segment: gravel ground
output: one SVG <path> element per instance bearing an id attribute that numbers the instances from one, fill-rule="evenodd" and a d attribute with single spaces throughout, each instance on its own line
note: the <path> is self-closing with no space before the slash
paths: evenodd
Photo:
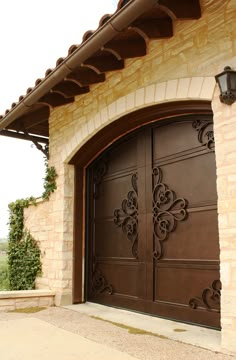
<path id="1" fill-rule="evenodd" d="M 0 327 L 2 320 L 11 320 L 29 317 L 33 317 L 47 322 L 51 324 L 99 343 L 101 343 L 131 355 L 141 360 L 174 360 L 178 359 L 199 360 L 229 360 L 236 359 L 236 357 L 210 351 L 197 347 L 150 335 L 130 334 L 127 329 L 124 329 L 110 323 L 100 320 L 95 319 L 89 316 L 70 310 L 56 307 L 52 307 L 33 314 L 0 312 Z"/>

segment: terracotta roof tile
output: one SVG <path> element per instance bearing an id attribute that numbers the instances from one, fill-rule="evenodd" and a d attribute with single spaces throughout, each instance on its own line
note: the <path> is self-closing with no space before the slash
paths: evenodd
<path id="1" fill-rule="evenodd" d="M 115 14 L 105 14 L 100 19 L 98 28 L 95 30 L 89 30 L 85 32 L 82 38 L 82 43 L 86 41 L 102 26 Z M 35 87 L 36 87 L 48 76 L 67 58 L 65 57 L 61 57 L 57 59 L 55 68 L 52 69 L 50 68 L 46 70 L 44 78 L 38 79 L 35 82 Z M 19 102 L 15 102 L 12 104 L 12 108 L 13 108 L 26 97 L 26 95 L 30 93 L 33 89 L 32 87 L 31 87 L 26 90 L 26 94 L 19 97 Z M 125 6 L 130 0 L 120 0 L 117 6 L 117 11 L 116 9 L 115 13 Z M 68 50 L 68 56 L 70 56 L 73 52 L 79 48 L 81 44 L 79 45 L 71 45 Z M 10 111 L 8 108 L 5 112 L 5 115 L 9 113 Z M 4 116 L 1 115 L 0 119 L 2 119 Z"/>
<path id="2" fill-rule="evenodd" d="M 184 6 L 173 4 L 173 0 L 155 0 L 142 1 L 144 8 L 149 2 L 149 8 L 137 18 L 125 28 L 120 31 L 114 30 L 114 36 L 91 55 L 75 69 L 70 72 L 65 78 L 53 83 L 51 90 L 44 94 L 33 109 L 29 108 L 21 111 L 20 117 L 22 117 L 22 113 L 34 111 L 34 108 L 38 109 L 38 105 L 42 107 L 47 104 L 50 106 L 58 106 L 73 101 L 74 96 L 85 93 L 89 91 L 89 85 L 104 81 L 106 72 L 124 68 L 124 59 L 146 55 L 146 41 L 150 38 L 163 38 L 172 36 L 172 20 L 164 8 L 168 5 L 159 6 L 159 2 L 165 4 L 170 4 L 175 11 L 178 10 L 180 14 L 183 13 L 183 17 L 186 18 L 186 13 L 191 18 L 199 18 L 200 10 L 199 0 L 187 0 Z M 54 72 L 61 67 L 63 72 L 63 63 L 72 59 L 72 54 L 88 44 L 85 44 L 100 29 L 105 28 L 107 22 L 117 13 L 117 18 L 119 11 L 124 13 L 125 7 L 128 3 L 135 4 L 135 0 L 120 0 L 117 5 L 117 9 L 114 14 L 106 14 L 101 17 L 97 30 L 89 30 L 84 33 L 81 44 L 74 44 L 69 47 L 67 56 L 58 58 L 54 69 L 50 68 L 46 70 L 44 78 L 38 78 L 35 82 L 35 86 L 27 89 L 26 94 L 19 97 L 19 101 L 12 104 L 11 109 L 17 108 L 20 103 L 24 101 L 26 97 L 43 84 L 50 76 Z M 7 109 L 4 116 L 0 116 L 1 122 L 4 123 L 4 118 L 11 110 Z M 15 114 L 13 122 L 17 120 Z M 17 124 L 13 129 L 20 127 Z M 37 133 L 37 128 L 34 132 Z"/>

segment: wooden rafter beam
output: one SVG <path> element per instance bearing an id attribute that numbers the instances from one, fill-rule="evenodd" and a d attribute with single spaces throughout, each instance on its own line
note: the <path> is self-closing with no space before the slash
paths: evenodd
<path id="1" fill-rule="evenodd" d="M 132 38 L 122 39 L 115 39 L 107 43 L 104 47 L 105 50 L 110 52 L 114 55 L 119 59 L 125 59 L 138 57 L 146 55 L 147 50 L 146 49 L 146 43 L 144 39 L 139 35 L 137 36 Z"/>
<path id="2" fill-rule="evenodd" d="M 98 74 L 94 71 L 91 69 L 84 67 L 79 67 L 67 76 L 67 79 L 75 80 L 78 83 L 83 87 L 84 86 L 88 86 L 92 84 L 100 83 L 105 81 L 105 75 L 103 74 Z"/>
<path id="3" fill-rule="evenodd" d="M 68 104 L 73 102 L 74 101 L 74 97 L 66 98 L 62 95 L 57 93 L 50 92 L 45 95 L 46 96 L 41 97 L 38 101 L 39 104 L 44 104 L 50 106 L 55 107 Z"/>
<path id="4" fill-rule="evenodd" d="M 10 128 L 8 129 L 12 129 L 20 131 L 21 129 L 21 124 L 24 124 L 24 126 L 27 130 L 40 124 L 45 123 L 47 122 L 50 114 L 50 110 L 48 106 L 45 106 L 41 108 L 26 114 L 25 115 L 20 117 L 14 125 L 14 128 L 12 125 L 8 127 Z"/>
<path id="5" fill-rule="evenodd" d="M 158 3 L 161 8 L 162 9 L 170 16 L 173 18 L 182 19 L 199 19 L 201 16 L 201 9 L 200 5 L 199 0 L 187 0 L 189 1 L 183 0 L 159 0 Z"/>
<path id="6" fill-rule="evenodd" d="M 41 120 L 37 120 L 37 121 L 34 120 L 30 122 L 26 122 L 25 120 L 24 125 L 25 129 L 29 130 L 30 129 L 36 127 L 37 127 L 43 124 L 47 124 L 48 123 L 48 119 L 46 119 L 42 118 Z"/>
<path id="7" fill-rule="evenodd" d="M 136 30 L 142 37 L 147 39 L 150 38 L 150 39 L 167 38 L 173 36 L 173 28 L 172 19 L 168 18 L 159 19 L 155 19 L 151 18 L 152 19 L 142 19 L 135 21 L 132 25 L 132 29 Z"/>
<path id="8" fill-rule="evenodd" d="M 67 98 L 73 97 L 79 95 L 84 94 L 89 92 L 89 87 L 87 86 L 82 87 L 75 83 L 75 82 L 68 80 L 64 80 L 64 81 L 60 83 L 53 87 L 52 91 L 57 93 Z"/>
<path id="9" fill-rule="evenodd" d="M 108 71 L 120 70 L 124 68 L 124 61 L 122 60 L 118 60 L 114 55 L 110 54 L 109 55 L 106 51 L 102 51 L 101 55 L 92 57 L 85 61 L 83 65 L 86 67 L 90 68 L 96 72 L 98 73 L 102 73 Z M 103 52 L 104 54 L 103 56 L 102 54 Z"/>

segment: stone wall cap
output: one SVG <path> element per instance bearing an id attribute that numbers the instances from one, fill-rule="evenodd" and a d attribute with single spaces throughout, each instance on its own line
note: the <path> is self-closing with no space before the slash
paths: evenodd
<path id="1" fill-rule="evenodd" d="M 10 291 L 0 291 L 0 300 L 2 299 L 21 298 L 43 297 L 51 296 L 55 296 L 55 292 L 56 291 L 39 289 L 40 290 L 28 290 Z"/>

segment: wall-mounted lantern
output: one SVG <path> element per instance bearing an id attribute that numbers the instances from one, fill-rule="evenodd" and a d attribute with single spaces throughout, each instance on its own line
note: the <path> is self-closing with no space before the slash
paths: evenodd
<path id="1" fill-rule="evenodd" d="M 221 94 L 220 95 L 220 101 L 225 104 L 230 105 L 231 105 L 235 102 L 236 98 L 236 71 L 232 70 L 230 66 L 226 66 L 223 72 L 215 76 L 215 78 L 219 86 Z"/>

